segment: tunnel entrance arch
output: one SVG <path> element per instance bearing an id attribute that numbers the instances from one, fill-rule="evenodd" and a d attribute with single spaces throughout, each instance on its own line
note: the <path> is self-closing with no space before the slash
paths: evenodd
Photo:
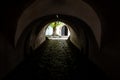
<path id="1" fill-rule="evenodd" d="M 55 21 L 50 23 L 49 24 L 45 32 L 45 36 L 49 39 L 53 39 L 51 40 L 55 39 L 58 39 L 67 40 L 70 35 L 70 32 L 68 26 L 67 28 L 68 25 L 63 22 L 59 21 Z"/>
<path id="2" fill-rule="evenodd" d="M 45 1 L 41 1 L 42 0 L 38 1 L 34 1 L 36 2 L 24 10 L 22 14 L 21 15 L 21 16 L 18 21 L 18 25 L 16 30 L 15 39 L 15 45 L 16 45 L 18 40 L 20 37 L 20 36 L 25 28 L 31 23 L 35 20 L 39 18 L 40 17 L 41 17 L 54 14 L 62 14 L 67 15 L 74 16 L 82 20 L 88 24 L 92 31 L 94 35 L 96 40 L 97 40 L 97 44 L 98 44 L 100 48 L 101 38 L 101 23 L 99 18 L 97 14 L 91 6 L 84 1 L 82 0 L 76 0 L 78 1 L 77 4 L 74 4 L 74 0 L 68 1 L 70 0 L 64 1 L 63 2 L 67 5 L 54 5 L 50 4 L 53 3 L 46 0 L 46 3 L 43 2 Z M 45 7 L 44 5 L 48 5 L 50 7 Z M 58 2 L 57 2 L 58 4 L 60 3 Z M 72 11 L 70 10 L 73 9 Z M 89 14 L 86 14 L 87 13 Z"/>

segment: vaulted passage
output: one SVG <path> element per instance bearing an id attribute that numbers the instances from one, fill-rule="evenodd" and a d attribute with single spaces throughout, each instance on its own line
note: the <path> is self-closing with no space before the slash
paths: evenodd
<path id="1" fill-rule="evenodd" d="M 18 54 L 23 54 L 24 58 L 22 62 L 11 72 L 6 76 L 4 80 L 23 80 L 21 79 L 34 80 L 75 80 L 86 79 L 86 80 L 90 79 L 94 79 L 98 80 L 106 79 L 106 75 L 105 74 L 100 68 L 95 61 L 95 57 L 98 52 L 98 45 L 92 31 L 88 25 L 83 21 L 82 20 L 72 16 L 67 15 L 57 14 L 57 18 L 55 14 L 53 15 L 44 16 L 30 23 L 27 27 L 23 32 L 17 43 L 16 47 L 17 47 Z M 60 39 L 64 37 L 67 36 L 67 39 Z M 59 27 L 57 26 L 60 22 L 61 25 Z M 55 40 L 51 39 L 51 37 L 56 38 Z M 53 29 L 48 29 L 51 28 Z M 51 30 L 53 31 L 48 31 Z"/>
<path id="2" fill-rule="evenodd" d="M 25 79 L 30 80 L 78 80 L 85 79 L 83 80 L 93 79 L 100 80 L 105 79 L 105 74 L 94 64 L 88 60 L 86 56 L 82 55 L 82 51 L 81 51 L 73 45 L 70 41 L 66 40 L 46 40 L 42 45 L 35 50 L 31 50 L 31 54 L 33 54 L 32 56 L 27 59 L 26 59 L 17 67 L 16 68 L 12 73 L 5 78 L 5 80 L 21 80 Z"/>
<path id="3" fill-rule="evenodd" d="M 29 80 L 45 80 L 50 79 L 56 80 L 63 79 L 84 80 L 87 78 L 86 80 L 97 78 L 94 80 L 120 80 L 120 42 L 119 19 L 117 19 L 119 15 L 118 9 L 120 5 L 114 0 L 11 0 L 5 1 L 7 0 L 2 0 L 0 4 L 5 4 L 1 8 L 1 20 L 2 20 L 0 28 L 0 80 L 4 79 L 5 80 L 24 80 L 22 79 Z M 49 26 L 52 22 L 56 24 L 56 21 L 63 22 L 65 25 L 57 28 L 56 34 L 53 34 L 53 28 Z M 106 74 L 109 79 L 105 79 L 102 75 L 102 70 Z M 96 72 L 93 75 L 92 72 Z M 70 35 L 69 33 L 70 30 Z"/>

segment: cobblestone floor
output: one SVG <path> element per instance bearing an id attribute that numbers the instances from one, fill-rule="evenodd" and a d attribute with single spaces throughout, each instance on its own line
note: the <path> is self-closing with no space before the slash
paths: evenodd
<path id="1" fill-rule="evenodd" d="M 50 78 L 50 79 L 61 80 L 68 78 L 66 79 L 68 79 L 70 75 L 70 73 L 69 72 L 73 70 L 77 65 L 76 63 L 75 65 L 76 56 L 75 58 L 76 53 L 73 52 L 66 41 L 64 40 L 51 40 L 47 41 L 41 49 L 40 47 L 40 52 L 42 49 L 42 54 L 38 56 L 37 56 L 36 60 L 37 59 L 36 61 L 38 61 L 38 65 L 42 68 L 46 68 L 48 71 L 50 75 L 49 74 Z M 79 54 L 79 50 L 76 49 L 78 52 Z"/>
<path id="2" fill-rule="evenodd" d="M 102 72 L 96 67 L 97 66 L 93 64 L 86 58 L 88 57 L 83 56 L 81 52 L 73 45 L 65 40 L 47 40 L 38 48 L 34 51 L 31 53 L 35 55 L 29 59 L 27 59 L 20 64 L 16 69 L 7 76 L 4 80 L 20 80 L 24 79 L 31 80 L 85 80 L 92 79 L 101 80 L 104 76 Z"/>

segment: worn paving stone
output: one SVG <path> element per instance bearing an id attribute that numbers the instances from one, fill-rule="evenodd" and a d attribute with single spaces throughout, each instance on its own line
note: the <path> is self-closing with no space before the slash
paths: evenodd
<path id="1" fill-rule="evenodd" d="M 2 80 L 21 80 L 25 79 L 30 80 L 86 80 L 90 79 L 99 80 L 105 79 L 102 77 L 106 77 L 97 66 L 90 61 L 89 60 L 86 56 L 82 55 L 82 53 L 71 43 L 64 40 L 46 40 L 40 47 L 33 51 L 32 50 L 32 54 L 36 54 L 28 59 L 26 59 L 19 65 L 6 77 Z"/>
<path id="2" fill-rule="evenodd" d="M 64 40 L 50 40 L 47 42 L 48 43 L 43 45 L 47 47 L 42 49 L 42 48 L 39 50 L 43 50 L 42 56 L 39 60 L 39 63 L 38 63 L 40 66 L 41 68 L 41 64 L 43 66 L 47 66 L 46 68 L 48 71 L 51 77 L 50 78 L 58 80 L 58 79 L 62 79 L 60 80 L 64 79 L 69 78 L 70 74 L 69 75 L 69 70 L 71 70 L 73 66 L 77 66 L 72 64 L 74 64 L 74 59 L 76 58 L 72 58 L 72 55 L 75 53 L 73 53 L 68 45 L 68 43 Z M 36 57 L 39 58 L 39 57 L 40 56 Z"/>

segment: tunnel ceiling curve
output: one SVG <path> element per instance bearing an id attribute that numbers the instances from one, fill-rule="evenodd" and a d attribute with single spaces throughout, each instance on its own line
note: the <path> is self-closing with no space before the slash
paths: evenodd
<path id="1" fill-rule="evenodd" d="M 81 0 L 75 0 L 77 1 L 71 0 L 66 0 L 59 2 L 58 0 L 58 2 L 54 0 L 36 0 L 34 3 L 24 10 L 24 11 L 18 21 L 17 26 L 15 37 L 15 45 L 16 45 L 19 38 L 26 27 L 33 21 L 40 17 L 53 14 L 63 14 L 77 17 L 78 18 L 79 18 L 88 24 L 93 32 L 94 35 L 99 46 L 100 46 L 101 38 L 101 25 L 99 17 L 98 18 L 97 14 L 88 4 Z"/>

